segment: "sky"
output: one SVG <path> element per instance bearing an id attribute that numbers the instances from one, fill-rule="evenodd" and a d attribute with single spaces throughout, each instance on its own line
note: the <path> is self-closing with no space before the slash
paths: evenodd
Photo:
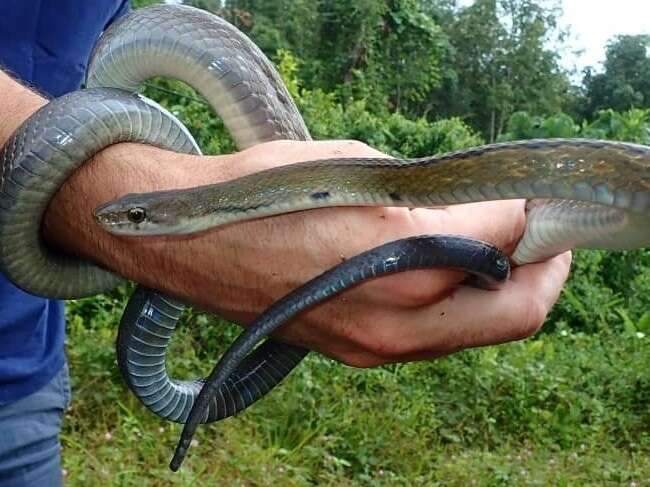
<path id="1" fill-rule="evenodd" d="M 650 0 L 563 0 L 563 7 L 564 11 L 563 24 L 572 26 L 570 42 L 572 47 L 585 50 L 579 57 L 568 53 L 563 61 L 568 68 L 573 62 L 580 68 L 588 65 L 595 66 L 605 60 L 605 49 L 607 41 L 612 37 L 618 34 L 650 34 Z"/>
<path id="2" fill-rule="evenodd" d="M 564 27 L 570 27 L 570 37 L 567 43 L 568 51 L 583 51 L 582 53 L 566 52 L 562 60 L 562 65 L 569 69 L 576 67 L 579 73 L 585 66 L 593 66 L 597 68 L 605 58 L 605 48 L 608 40 L 618 34 L 650 34 L 650 0 L 562 0 L 562 5 L 564 12 L 561 23 Z M 474 0 L 459 0 L 459 4 L 464 5 L 472 4 Z"/>

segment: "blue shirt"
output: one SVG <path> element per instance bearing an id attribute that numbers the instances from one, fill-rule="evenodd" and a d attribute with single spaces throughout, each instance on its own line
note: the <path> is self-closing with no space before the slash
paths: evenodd
<path id="1" fill-rule="evenodd" d="M 103 30 L 116 18 L 128 10 L 128 0 L 0 0 L 0 67 L 45 94 L 56 97 L 79 88 L 92 47 Z M 39 298 L 19 290 L 0 274 L 0 405 L 13 402 L 34 392 L 49 382 L 64 364 L 64 340 L 65 336 L 63 306 L 61 302 Z"/>

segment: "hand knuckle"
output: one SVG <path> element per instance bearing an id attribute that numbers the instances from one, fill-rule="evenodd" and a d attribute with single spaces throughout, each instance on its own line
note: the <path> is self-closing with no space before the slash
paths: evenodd
<path id="1" fill-rule="evenodd" d="M 514 330 L 517 338 L 525 338 L 533 335 L 539 331 L 544 323 L 548 310 L 547 306 L 542 298 L 538 296 L 533 296 L 525 303 L 521 319 L 517 325 L 515 325 Z"/>

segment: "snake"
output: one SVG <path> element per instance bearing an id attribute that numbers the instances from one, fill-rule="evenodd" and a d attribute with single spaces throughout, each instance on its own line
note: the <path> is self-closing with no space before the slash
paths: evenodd
<path id="1" fill-rule="evenodd" d="M 166 373 L 166 350 L 185 304 L 154 289 L 138 287 L 127 305 L 118 330 L 117 351 L 119 369 L 128 386 L 149 410 L 162 417 L 185 425 L 170 466 L 179 469 L 198 425 L 235 415 L 271 391 L 310 351 L 266 337 L 296 315 L 366 280 L 412 269 L 445 267 L 463 270 L 475 278 L 475 283 L 488 287 L 508 278 L 511 262 L 517 265 L 541 261 L 571 248 L 630 249 L 647 247 L 650 242 L 650 148 L 638 144 L 584 139 L 550 139 L 498 143 L 417 159 L 385 158 L 334 158 L 280 166 L 229 181 L 187 189 L 125 195 L 94 210 L 96 222 L 108 232 L 128 238 L 201 232 L 226 225 L 285 213 L 337 206 L 436 207 L 491 200 L 526 199 L 526 228 L 513 254 L 508 256 L 490 244 L 456 235 L 425 235 L 393 241 L 353 257 L 324 272 L 276 302 L 236 339 L 206 379 L 174 380 Z M 109 145 L 127 141 L 145 143 L 180 152 L 201 154 L 191 134 L 172 113 L 136 92 L 143 81 L 155 76 L 178 78 L 198 90 L 223 121 L 239 150 L 272 140 L 311 140 L 310 133 L 275 67 L 252 41 L 221 17 L 184 5 L 155 5 L 130 12 L 101 35 L 90 60 L 85 88 L 52 100 L 26 120 L 3 146 L 0 156 L 0 270 L 19 287 L 37 295 L 68 300 L 108 291 L 125 280 L 97 264 L 50 249 L 42 239 L 40 225 L 49 202 L 69 176 L 87 160 Z"/>

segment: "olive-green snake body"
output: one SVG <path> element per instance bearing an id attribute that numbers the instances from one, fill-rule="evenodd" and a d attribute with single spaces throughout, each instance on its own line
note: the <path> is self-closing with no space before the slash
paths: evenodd
<path id="1" fill-rule="evenodd" d="M 294 211 L 331 206 L 391 206 L 430 207 L 482 201 L 530 198 L 527 229 L 512 257 L 516 263 L 539 261 L 575 247 L 619 249 L 643 247 L 650 241 L 650 218 L 648 214 L 650 187 L 649 148 L 637 145 L 589 140 L 535 140 L 520 142 L 496 144 L 433 157 L 409 160 L 391 159 L 332 159 L 302 163 L 263 171 L 228 182 L 191 189 L 139 195 L 129 195 L 96 210 L 96 219 L 111 233 L 129 235 L 149 235 L 194 233 L 228 223 Z M 129 215 L 140 208 L 142 221 L 133 222 Z"/>

